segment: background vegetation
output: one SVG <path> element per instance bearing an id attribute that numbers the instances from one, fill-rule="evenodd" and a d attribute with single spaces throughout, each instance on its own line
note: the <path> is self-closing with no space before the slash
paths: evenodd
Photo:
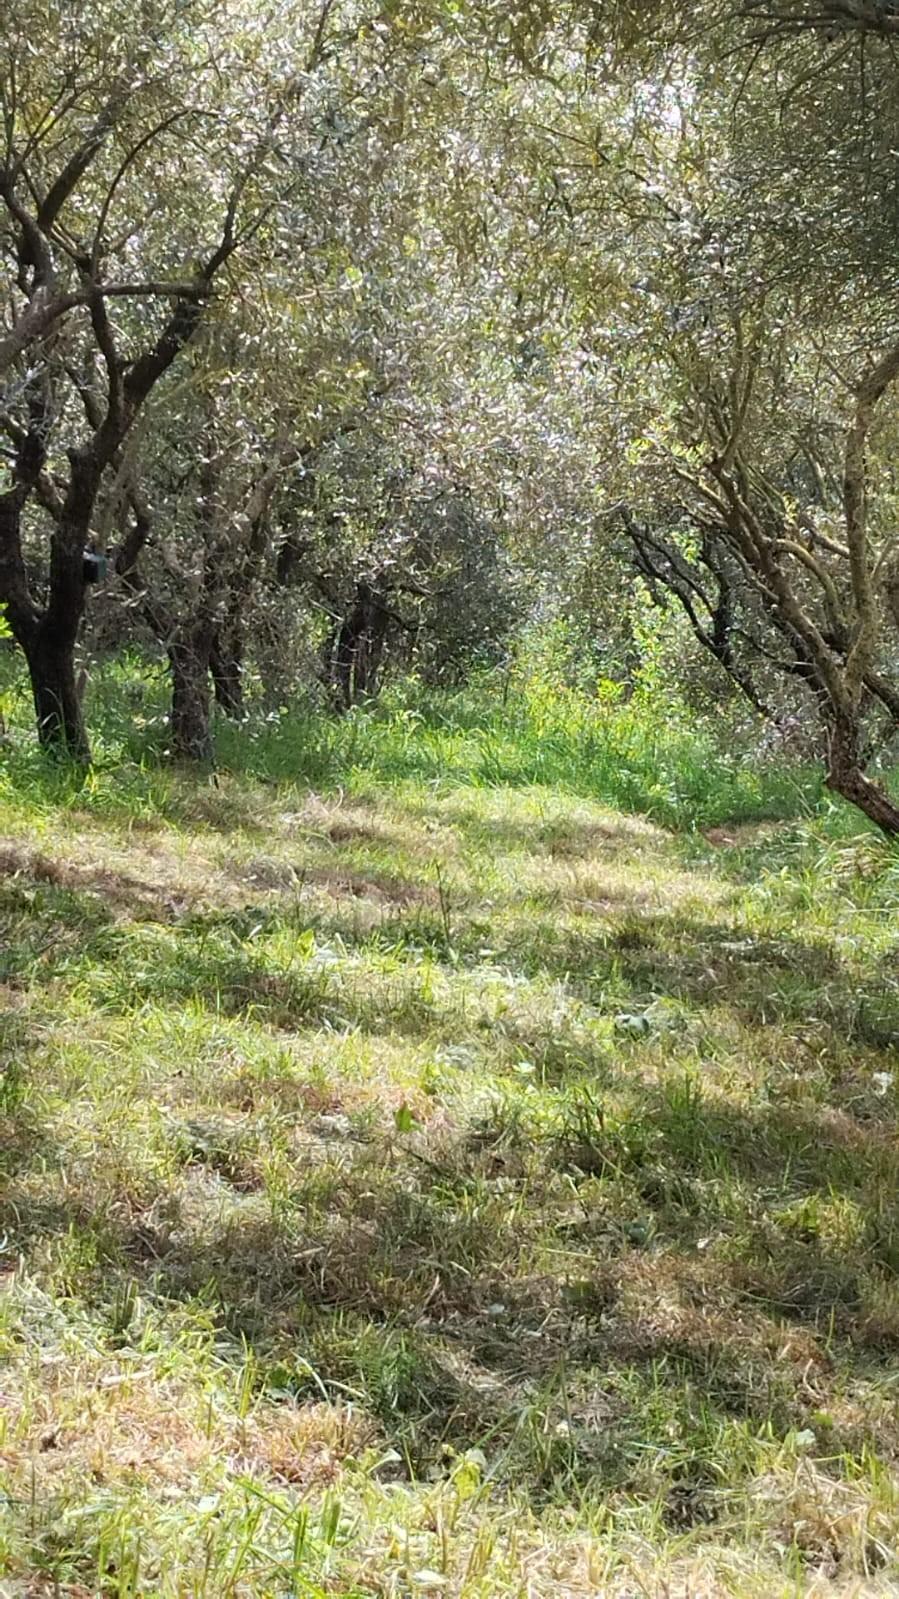
<path id="1" fill-rule="evenodd" d="M 896 1126 L 899 651 L 896 454 L 898 15 L 862 0 L 632 5 L 336 0 L 8 0 L 0 49 L 0 1389 L 0 1592 L 14 1596 L 263 1595 L 509 1598 L 899 1593 Z"/>

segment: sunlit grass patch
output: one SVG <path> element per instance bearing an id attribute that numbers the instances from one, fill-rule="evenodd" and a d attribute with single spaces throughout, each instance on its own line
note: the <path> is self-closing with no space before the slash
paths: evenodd
<path id="1" fill-rule="evenodd" d="M 525 787 L 490 782 L 451 729 L 437 727 L 428 754 L 373 754 L 383 723 L 319 736 L 367 752 L 343 791 L 231 775 L 201 790 L 145 764 L 116 790 L 112 768 L 78 793 L 39 775 L 1 800 L 0 1345 L 2 1356 L 0 1571 L 11 1592 L 146 1594 L 445 1594 L 474 1599 L 653 1593 L 887 1592 L 899 1579 L 895 1375 L 899 1333 L 899 1159 L 895 1139 L 899 982 L 891 852 L 811 822 L 716 840 L 671 832 L 564 786 L 533 786 L 534 751 L 519 756 Z"/>

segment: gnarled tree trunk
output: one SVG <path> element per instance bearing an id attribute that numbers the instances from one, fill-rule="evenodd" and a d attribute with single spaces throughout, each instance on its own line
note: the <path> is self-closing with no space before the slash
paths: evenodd
<path id="1" fill-rule="evenodd" d="M 100 475 L 91 459 L 82 453 L 71 452 L 72 476 L 66 501 L 51 539 L 49 600 L 44 611 L 38 610 L 30 598 L 22 553 L 20 523 L 25 494 L 20 486 L 0 498 L 0 587 L 12 631 L 25 656 L 30 678 L 40 744 L 86 764 L 91 757 L 75 666 L 75 648 L 85 604 L 84 548 Z"/>
<path id="2" fill-rule="evenodd" d="M 390 627 L 390 613 L 382 596 L 365 581 L 359 581 L 351 608 L 337 631 L 331 663 L 336 700 L 340 709 L 347 709 L 362 699 L 375 693 L 381 663 Z"/>
<path id="3" fill-rule="evenodd" d="M 67 630 L 61 634 L 48 627 L 45 620 L 37 627 L 25 652 L 30 675 L 39 740 L 44 747 L 57 750 L 82 763 L 90 762 L 90 749 L 75 666 L 75 637 Z"/>
<path id="4" fill-rule="evenodd" d="M 59 749 L 79 761 L 90 761 L 90 751 L 75 668 L 75 650 L 86 599 L 84 554 L 103 469 L 101 458 L 90 446 L 69 452 L 71 478 L 62 511 L 51 538 L 49 601 L 26 646 L 40 741 L 45 746 Z"/>
<path id="5" fill-rule="evenodd" d="M 85 600 L 83 551 L 100 475 L 88 452 L 71 452 L 72 473 L 69 490 L 51 539 L 48 606 L 42 611 L 32 600 L 22 548 L 21 525 L 22 511 L 42 469 L 46 451 L 46 396 L 34 403 L 31 429 L 18 447 L 13 486 L 0 497 L 0 593 L 14 637 L 25 655 L 30 677 L 40 744 L 85 763 L 91 758 L 75 667 L 75 648 Z"/>
<path id="6" fill-rule="evenodd" d="M 899 807 L 881 786 L 865 775 L 859 754 L 857 729 L 844 719 L 836 718 L 830 730 L 828 767 L 826 779 L 827 787 L 857 808 L 889 837 L 899 836 Z"/>
<path id="7" fill-rule="evenodd" d="M 214 753 L 211 725 L 210 657 L 212 648 L 213 630 L 209 625 L 193 628 L 187 635 L 168 643 L 168 654 L 172 677 L 172 693 L 170 718 L 172 753 L 177 758 L 206 763 L 213 761 Z"/>
<path id="8" fill-rule="evenodd" d="M 235 612 L 227 617 L 215 632 L 210 653 L 210 667 L 216 703 L 225 714 L 235 720 L 241 720 L 245 713 L 243 686 L 243 660 L 244 646 L 243 631 L 239 615 Z"/>

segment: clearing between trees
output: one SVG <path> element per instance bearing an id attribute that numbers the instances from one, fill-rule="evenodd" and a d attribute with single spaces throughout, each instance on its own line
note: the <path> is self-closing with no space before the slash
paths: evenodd
<path id="1" fill-rule="evenodd" d="M 898 872 L 886 841 L 840 836 L 820 818 L 675 832 L 556 787 L 427 770 L 428 728 L 417 730 L 418 764 L 352 765 L 315 787 L 222 774 L 207 784 L 148 767 L 3 779 L 0 870 L 2 1005 L 2 1592 L 12 1595 L 530 1596 L 896 1593 L 899 1580 L 896 1056 Z"/>

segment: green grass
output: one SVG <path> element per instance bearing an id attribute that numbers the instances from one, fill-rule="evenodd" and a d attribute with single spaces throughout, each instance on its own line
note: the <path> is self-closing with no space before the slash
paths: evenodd
<path id="1" fill-rule="evenodd" d="M 403 701 L 335 725 L 298 717 L 223 735 L 217 782 L 167 772 L 148 750 L 122 754 L 127 724 L 121 679 L 100 726 L 97 769 L 82 783 L 42 765 L 18 733 L 0 774 L 0 1591 L 14 1595 L 446 1595 L 478 1599 L 653 1595 L 887 1594 L 899 1586 L 899 1149 L 896 1138 L 899 1025 L 899 863 L 886 845 L 820 810 L 795 775 L 727 765 L 732 791 L 699 764 L 648 821 L 652 737 L 675 775 L 686 733 L 633 735 L 629 784 L 609 794 L 627 719 L 585 755 L 565 717 L 549 757 L 524 709 Z M 736 820 L 782 814 L 792 793 L 794 819 L 738 828 Z"/>
<path id="2" fill-rule="evenodd" d="M 436 788 L 541 786 L 593 799 L 679 829 L 809 815 L 821 804 L 820 779 L 810 768 L 754 759 L 750 742 L 695 723 L 686 712 L 670 705 L 654 710 L 639 698 L 627 704 L 552 691 L 523 682 L 503 700 L 488 681 L 481 687 L 452 694 L 430 692 L 411 681 L 398 685 L 373 706 L 330 718 L 297 704 L 265 714 L 259 710 L 239 728 L 221 720 L 217 738 L 218 761 L 225 770 L 266 783 L 306 783 L 321 790 L 363 792 L 378 785 L 425 784 Z M 171 792 L 159 772 L 159 754 L 165 747 L 166 678 L 160 667 L 130 659 L 94 668 L 88 706 L 96 762 L 90 785 L 95 806 L 151 813 L 171 802 Z M 7 660 L 8 685 L 0 700 L 14 729 L 14 748 L 7 765 L 18 788 L 45 790 L 46 782 L 30 735 L 31 713 L 24 682 Z"/>

